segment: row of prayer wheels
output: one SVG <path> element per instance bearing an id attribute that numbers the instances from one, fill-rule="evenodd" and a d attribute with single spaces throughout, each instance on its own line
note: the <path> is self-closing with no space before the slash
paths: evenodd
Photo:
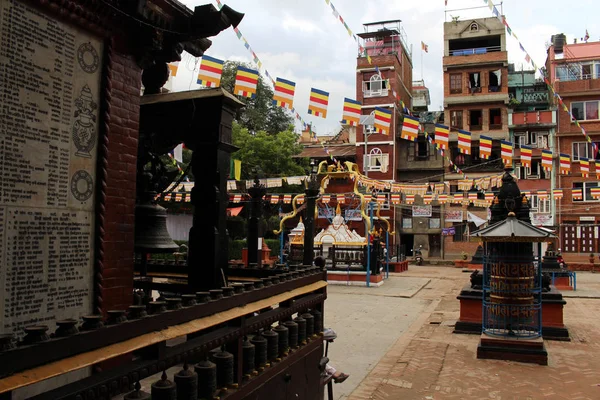
<path id="1" fill-rule="evenodd" d="M 164 371 L 159 380 L 152 384 L 150 394 L 142 391 L 139 382 L 135 384 L 135 390 L 125 395 L 124 399 L 185 400 L 199 399 L 212 400 L 217 399 L 231 390 L 237 389 L 239 385 L 235 378 L 236 365 L 238 361 L 235 355 L 227 350 L 227 345 L 213 350 L 203 361 L 196 364 L 192 371 L 186 363 L 183 369 L 175 374 L 172 382 Z M 281 361 L 292 352 L 314 339 L 319 339 L 323 331 L 323 321 L 322 314 L 319 310 L 313 309 L 299 314 L 295 318 L 280 322 L 274 327 L 259 331 L 243 339 L 241 356 L 243 379 L 249 380 L 274 364 Z"/>

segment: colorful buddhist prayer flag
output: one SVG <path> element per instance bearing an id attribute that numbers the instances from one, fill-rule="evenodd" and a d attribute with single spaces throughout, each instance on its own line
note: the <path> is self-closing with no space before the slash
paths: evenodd
<path id="1" fill-rule="evenodd" d="M 240 195 L 234 195 L 233 200 L 234 203 L 240 203 L 242 199 L 242 196 Z"/>
<path id="2" fill-rule="evenodd" d="M 279 195 L 271 195 L 271 199 L 270 203 L 273 204 L 277 204 L 279 201 Z"/>
<path id="3" fill-rule="evenodd" d="M 546 172 L 551 172 L 553 163 L 552 158 L 552 151 L 548 150 L 542 150 L 542 166 Z"/>
<path id="4" fill-rule="evenodd" d="M 302 195 L 298 197 L 296 203 L 299 204 L 303 204 L 305 199 L 304 196 L 305 195 Z"/>
<path id="5" fill-rule="evenodd" d="M 449 135 L 449 127 L 444 125 L 439 124 L 435 124 L 435 138 L 434 142 L 438 149 L 446 150 L 448 149 Z"/>
<path id="6" fill-rule="evenodd" d="M 458 146 L 459 152 L 460 152 L 464 154 L 471 154 L 471 133 L 463 130 L 458 129 Z"/>
<path id="7" fill-rule="evenodd" d="M 378 194 L 376 199 L 377 203 L 382 204 L 384 204 L 386 200 L 386 195 L 382 194 Z"/>
<path id="8" fill-rule="evenodd" d="M 593 187 L 590 189 L 592 198 L 596 200 L 600 199 L 600 187 Z"/>
<path id="9" fill-rule="evenodd" d="M 432 201 L 432 196 L 433 198 L 432 194 L 425 194 L 423 199 L 425 204 L 430 204 Z"/>
<path id="10" fill-rule="evenodd" d="M 342 124 L 353 126 L 358 126 L 361 114 L 361 102 L 347 98 L 344 98 Z"/>
<path id="11" fill-rule="evenodd" d="M 468 195 L 468 200 L 471 201 L 477 200 L 478 196 L 478 193 L 476 192 L 469 192 Z"/>
<path id="12" fill-rule="evenodd" d="M 570 174 L 571 168 L 571 160 L 569 155 L 567 154 L 560 153 L 560 174 L 564 174 L 566 175 Z"/>
<path id="13" fill-rule="evenodd" d="M 493 201 L 494 197 L 495 196 L 493 192 L 486 192 L 485 195 L 485 200 L 489 202 Z"/>
<path id="14" fill-rule="evenodd" d="M 583 200 L 582 189 L 578 188 L 580 189 L 572 189 L 572 196 L 573 200 Z"/>
<path id="15" fill-rule="evenodd" d="M 561 189 L 553 189 L 552 193 L 553 197 L 553 199 L 557 200 L 562 199 L 563 195 L 563 190 Z"/>
<path id="16" fill-rule="evenodd" d="M 321 202 L 325 204 L 328 204 L 329 203 L 331 198 L 330 195 L 324 194 L 321 199 Z"/>
<path id="17" fill-rule="evenodd" d="M 521 144 L 520 154 L 521 162 L 522 166 L 526 167 L 531 168 L 532 150 L 532 148 L 522 145 Z"/>
<path id="18" fill-rule="evenodd" d="M 387 135 L 389 133 L 389 129 L 392 116 L 392 111 L 387 109 L 376 107 L 374 114 L 374 127 L 377 132 Z"/>
<path id="19" fill-rule="evenodd" d="M 327 112 L 329 93 L 315 88 L 311 88 L 310 97 L 309 102 L 308 113 L 314 115 L 318 117 L 326 118 Z"/>
<path id="20" fill-rule="evenodd" d="M 234 94 L 239 96 L 252 98 L 255 97 L 257 88 L 259 73 L 257 70 L 250 69 L 242 66 L 238 66 L 235 83 L 234 90 Z"/>
<path id="21" fill-rule="evenodd" d="M 416 141 L 418 136 L 419 126 L 419 119 L 405 114 L 404 118 L 402 130 L 401 134 L 401 138 L 411 141 Z"/>
<path id="22" fill-rule="evenodd" d="M 479 148 L 479 156 L 483 159 L 487 159 L 491 156 L 492 146 L 492 139 L 493 138 L 482 135 L 480 135 Z"/>
<path id="23" fill-rule="evenodd" d="M 176 193 L 175 196 L 175 201 L 177 202 L 181 202 L 182 198 L 182 193 Z"/>
<path id="24" fill-rule="evenodd" d="M 223 61 L 203 54 L 198 74 L 197 83 L 203 86 L 208 87 L 219 87 L 223 68 Z"/>
<path id="25" fill-rule="evenodd" d="M 337 196 L 336 194 L 336 199 L 339 204 L 344 204 L 345 202 L 345 195 L 343 194 L 338 194 Z"/>
<path id="26" fill-rule="evenodd" d="M 177 62 L 172 62 L 168 64 L 168 69 L 169 67 L 170 74 L 172 77 L 176 77 L 178 70 L 179 65 L 179 61 L 175 61 Z"/>
<path id="27" fill-rule="evenodd" d="M 283 200 L 284 204 L 290 204 L 292 199 L 292 198 L 291 194 L 286 194 L 285 196 L 284 194 Z"/>
<path id="28" fill-rule="evenodd" d="M 446 194 L 439 194 L 438 197 L 438 202 L 441 204 L 445 204 L 448 200 L 448 195 Z"/>
<path id="29" fill-rule="evenodd" d="M 599 180 L 600 180 L 600 168 L 596 163 L 595 171 L 596 175 L 596 179 Z"/>
<path id="30" fill-rule="evenodd" d="M 548 198 L 548 194 L 546 190 L 538 190 L 537 193 L 538 199 L 542 199 L 544 200 Z"/>
<path id="31" fill-rule="evenodd" d="M 295 92 L 295 82 L 294 82 L 280 78 L 277 78 L 275 83 L 273 101 L 273 105 L 280 106 L 285 108 L 292 109 L 293 107 L 293 100 Z"/>
<path id="32" fill-rule="evenodd" d="M 587 178 L 589 177 L 589 172 L 590 168 L 589 159 L 581 157 L 580 158 L 580 170 L 582 177 Z"/>
<path id="33" fill-rule="evenodd" d="M 406 197 L 406 202 L 407 204 L 411 204 L 414 203 L 415 195 L 413 194 L 407 194 Z"/>
<path id="34" fill-rule="evenodd" d="M 511 165 L 512 163 L 513 148 L 513 144 L 509 141 L 502 140 L 501 143 L 501 158 L 506 165 Z"/>
<path id="35" fill-rule="evenodd" d="M 392 204 L 399 204 L 401 202 L 401 198 L 400 194 L 391 194 L 391 200 Z"/>

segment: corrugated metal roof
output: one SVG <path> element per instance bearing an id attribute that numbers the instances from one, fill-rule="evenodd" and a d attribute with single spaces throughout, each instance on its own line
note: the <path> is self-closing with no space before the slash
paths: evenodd
<path id="1" fill-rule="evenodd" d="M 334 157 L 356 157 L 356 146 L 353 144 L 346 145 L 333 145 L 327 146 L 328 151 L 329 149 L 329 154 L 326 152 L 324 147 L 320 146 L 315 146 L 305 147 L 303 151 L 299 154 L 292 157 L 295 158 L 301 158 L 305 157 L 312 158 L 327 158 L 331 155 Z"/>

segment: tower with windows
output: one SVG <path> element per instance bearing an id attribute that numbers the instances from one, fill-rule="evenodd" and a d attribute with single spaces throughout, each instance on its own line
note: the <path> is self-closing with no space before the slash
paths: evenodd
<path id="1" fill-rule="evenodd" d="M 412 53 L 407 41 L 407 37 L 400 20 L 391 20 L 364 24 L 364 32 L 357 35 L 361 38 L 362 49 L 357 59 L 357 88 L 356 99 L 362 103 L 362 113 L 361 124 L 357 130 L 357 162 L 364 174 L 375 179 L 393 181 L 398 180 L 397 171 L 397 158 L 398 148 L 396 140 L 401 130 L 402 101 L 409 109 L 412 104 Z M 380 108 L 390 111 L 392 116 L 389 129 L 386 134 L 379 133 L 374 126 L 375 108 Z"/>

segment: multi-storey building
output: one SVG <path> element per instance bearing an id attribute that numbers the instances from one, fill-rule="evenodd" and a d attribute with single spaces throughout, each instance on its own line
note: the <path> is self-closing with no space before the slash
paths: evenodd
<path id="1" fill-rule="evenodd" d="M 510 100 L 508 114 L 508 125 L 510 136 L 510 140 L 514 145 L 514 156 L 513 161 L 514 173 L 520 181 L 519 186 L 522 191 L 529 192 L 531 222 L 536 225 L 550 227 L 554 226 L 554 202 L 550 195 L 550 189 L 554 184 L 555 171 L 549 172 L 543 169 L 541 157 L 543 150 L 553 150 L 555 141 L 556 119 L 556 110 L 549 107 L 547 88 L 542 78 L 535 78 L 536 70 L 514 70 L 514 64 L 509 64 L 508 87 Z M 521 146 L 525 146 L 531 149 L 531 159 L 529 167 L 521 158 Z"/>
<path id="2" fill-rule="evenodd" d="M 589 253 L 600 251 L 600 234 L 598 228 L 600 224 L 600 200 L 593 197 L 591 191 L 592 187 L 599 187 L 600 183 L 596 176 L 595 169 L 600 167 L 600 155 L 598 151 L 600 144 L 600 42 L 579 43 L 567 44 L 565 34 L 553 35 L 547 52 L 546 69 L 550 81 L 575 120 L 559 106 L 558 111 L 558 127 L 555 151 L 571 156 L 571 173 L 567 175 L 557 173 L 556 187 L 565 189 L 563 198 L 557 203 L 556 217 L 560 230 L 562 251 L 569 252 Z M 590 159 L 590 177 L 583 177 L 580 168 L 580 158 Z M 572 195 L 572 189 L 582 189 L 582 199 L 575 199 Z M 596 146 L 588 142 L 582 133 L 583 127 Z"/>

